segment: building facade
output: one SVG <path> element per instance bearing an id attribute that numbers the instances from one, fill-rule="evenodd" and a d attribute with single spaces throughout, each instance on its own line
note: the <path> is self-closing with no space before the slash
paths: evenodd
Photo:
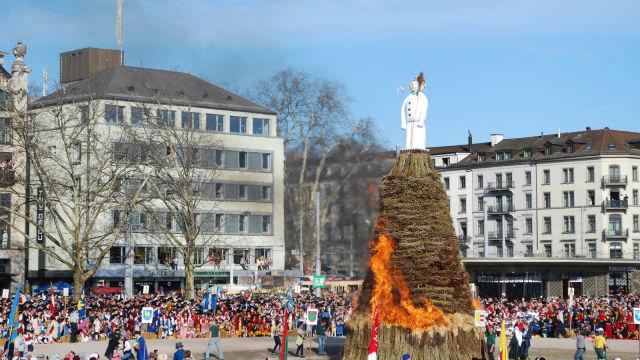
<path id="1" fill-rule="evenodd" d="M 119 127 L 136 125 L 140 119 L 150 113 L 162 118 L 166 125 L 177 132 L 185 131 L 196 132 L 204 141 L 204 146 L 193 151 L 202 157 L 202 172 L 215 172 L 211 179 L 198 185 L 202 209 L 197 219 L 203 232 L 208 230 L 219 235 L 220 242 L 199 247 L 195 255 L 196 268 L 195 275 L 196 288 L 241 281 L 255 276 L 272 278 L 284 275 L 284 187 L 283 183 L 284 161 L 283 141 L 276 133 L 276 113 L 186 73 L 139 68 L 117 65 L 84 77 L 74 73 L 73 83 L 64 84 L 62 89 L 33 103 L 32 107 L 40 111 L 57 106 L 73 111 L 80 105 L 88 102 L 101 111 L 101 123 L 105 136 L 113 136 L 114 148 L 126 149 L 132 145 L 116 136 Z M 172 246 L 160 243 L 150 235 L 150 222 L 148 214 L 141 212 L 129 216 L 130 226 L 113 248 L 91 281 L 91 286 L 108 286 L 123 287 L 131 277 L 133 291 L 138 292 L 148 285 L 150 291 L 182 289 L 184 280 L 183 261 Z M 34 248 L 29 257 L 42 260 L 29 262 L 29 278 L 36 283 L 45 283 L 54 278 L 69 278 L 68 270 L 53 258 Z M 120 214 L 116 209 L 105 213 L 105 221 L 117 224 Z M 175 222 L 169 226 L 177 230 L 179 224 Z M 258 261 L 261 266 L 259 273 L 256 268 Z M 91 48 L 80 53 L 91 52 Z"/>
<path id="2" fill-rule="evenodd" d="M 9 72 L 4 68 L 5 52 L 0 51 L 0 208 L 0 289 L 15 288 L 17 283 L 24 283 L 27 244 L 24 237 L 25 223 L 24 218 L 18 215 L 25 213 L 24 205 L 25 193 L 24 186 L 17 183 L 16 176 L 23 172 L 25 161 L 24 152 L 14 145 L 13 138 L 12 122 L 21 114 L 25 114 L 27 110 L 28 82 L 29 69 L 24 61 L 26 53 L 26 46 L 19 42 L 13 50 L 14 60 Z"/>
<path id="3" fill-rule="evenodd" d="M 604 129 L 594 130 L 588 128 L 584 131 L 522 138 L 505 139 L 499 134 L 493 134 L 488 143 L 472 143 L 471 138 L 466 145 L 430 148 L 436 167 L 441 174 L 450 199 L 452 220 L 459 237 L 462 257 L 479 296 L 507 296 L 513 298 L 536 296 L 567 296 L 569 286 L 574 288 L 576 294 L 599 295 L 637 289 L 634 273 L 640 264 L 640 218 L 638 169 L 640 165 L 640 133 Z"/>

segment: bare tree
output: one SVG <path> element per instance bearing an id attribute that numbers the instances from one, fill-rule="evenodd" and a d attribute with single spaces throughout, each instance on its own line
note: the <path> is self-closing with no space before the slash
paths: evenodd
<path id="1" fill-rule="evenodd" d="M 70 102 L 63 96 L 19 115 L 13 123 L 14 143 L 20 153 L 27 154 L 22 165 L 27 169 L 26 175 L 16 178 L 24 189 L 30 189 L 34 195 L 19 204 L 1 208 L 15 217 L 21 218 L 37 231 L 35 236 L 27 236 L 25 229 L 13 226 L 12 230 L 29 238 L 29 246 L 40 250 L 57 261 L 72 272 L 76 301 L 86 281 L 94 275 L 125 227 L 131 204 L 136 203 L 143 184 L 127 198 L 127 204 L 119 203 L 120 184 L 135 173 L 131 163 L 123 163 L 113 166 L 114 139 L 120 137 L 118 130 L 104 122 L 99 101 Z M 110 214 L 113 208 L 124 209 L 122 222 L 112 223 Z M 28 206 L 28 211 L 21 210 Z"/>
<path id="2" fill-rule="evenodd" d="M 195 270 L 199 267 L 212 262 L 222 260 L 222 253 L 215 254 L 215 249 L 220 249 L 225 243 L 225 238 L 222 234 L 225 223 L 229 216 L 223 216 L 218 210 L 224 185 L 214 181 L 218 178 L 216 169 L 222 164 L 222 140 L 214 134 L 202 131 L 200 114 L 192 111 L 189 107 L 181 107 L 183 117 L 176 122 L 175 114 L 177 107 L 164 105 L 159 102 L 152 107 L 141 103 L 139 107 L 139 119 L 133 124 L 124 127 L 129 141 L 141 147 L 146 159 L 139 166 L 140 177 L 146 176 L 150 177 L 144 192 L 144 200 L 139 204 L 148 222 L 146 231 L 152 240 L 161 246 L 168 247 L 182 257 L 185 280 L 184 294 L 189 300 L 195 296 L 194 281 Z"/>
<path id="3" fill-rule="evenodd" d="M 297 212 L 299 251 L 304 254 L 305 263 L 310 264 L 314 251 L 304 251 L 314 248 L 313 244 L 314 236 L 312 231 L 305 231 L 305 227 L 315 223 L 315 216 L 311 206 L 314 201 L 314 195 L 319 189 L 321 180 L 327 169 L 327 160 L 347 148 L 353 150 L 352 144 L 358 144 L 359 152 L 363 154 L 379 149 L 378 137 L 372 119 L 366 118 L 354 121 L 349 117 L 348 104 L 350 100 L 342 85 L 328 81 L 314 78 L 308 74 L 290 69 L 286 69 L 265 80 L 260 81 L 257 86 L 256 101 L 278 113 L 278 125 L 279 135 L 283 137 L 287 153 L 287 165 L 285 181 L 288 208 Z M 326 224 L 329 219 L 329 209 L 336 200 L 340 189 L 336 188 L 334 193 L 324 200 L 321 211 L 321 225 Z M 342 182 L 346 182 L 359 168 L 355 166 L 343 176 Z M 313 158 L 313 169 L 309 168 L 309 160 Z M 294 168 L 289 168 L 289 164 L 295 164 Z"/>

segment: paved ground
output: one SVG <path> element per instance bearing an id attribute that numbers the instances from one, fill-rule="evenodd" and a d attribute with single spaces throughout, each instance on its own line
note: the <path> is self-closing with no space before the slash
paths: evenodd
<path id="1" fill-rule="evenodd" d="M 278 358 L 267 350 L 274 345 L 272 339 L 264 338 L 230 338 L 222 340 L 222 345 L 226 360 L 273 360 Z M 530 351 L 530 358 L 533 359 L 537 356 L 544 356 L 550 360 L 566 360 L 573 359 L 575 341 L 571 339 L 543 339 L 535 338 Z M 61 356 L 73 349 L 82 353 L 96 352 L 103 354 L 106 347 L 106 342 L 88 342 L 79 344 L 59 344 L 37 345 L 35 353 L 51 357 L 57 354 Z M 633 360 L 640 359 L 638 341 L 614 341 L 609 341 L 610 350 L 607 359 L 612 360 L 619 356 L 622 360 Z M 343 340 L 335 338 L 327 341 L 327 356 L 320 356 L 315 353 L 317 346 L 316 342 L 312 343 L 313 350 L 311 355 L 308 350 L 308 342 L 305 346 L 305 355 L 307 359 L 337 360 L 340 356 Z M 186 349 L 190 349 L 196 354 L 195 360 L 203 359 L 207 344 L 207 339 L 187 339 L 182 341 Z M 177 340 L 152 340 L 148 342 L 150 350 L 157 349 L 162 353 L 172 354 Z M 586 359 L 596 359 L 591 343 L 588 343 Z M 290 338 L 290 359 L 295 359 L 293 352 L 295 351 L 294 338 Z M 211 360 L 216 358 L 212 355 Z"/>

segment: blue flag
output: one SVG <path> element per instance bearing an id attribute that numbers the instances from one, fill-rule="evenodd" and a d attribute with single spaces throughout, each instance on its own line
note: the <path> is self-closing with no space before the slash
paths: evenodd
<path id="1" fill-rule="evenodd" d="M 77 305 L 78 310 L 78 314 L 81 319 L 86 317 L 85 298 L 84 290 L 83 290 Z"/>
<path id="2" fill-rule="evenodd" d="M 8 344 L 11 344 L 15 339 L 17 337 L 19 324 L 19 310 L 18 308 L 20 300 L 20 284 L 18 284 L 14 298 L 11 310 L 8 320 L 9 336 Z"/>

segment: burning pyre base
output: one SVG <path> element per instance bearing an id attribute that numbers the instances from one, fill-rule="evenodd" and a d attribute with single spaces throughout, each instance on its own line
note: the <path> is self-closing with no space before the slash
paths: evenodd
<path id="1" fill-rule="evenodd" d="M 371 317 L 372 310 L 375 304 L 379 312 L 378 359 L 401 359 L 403 354 L 409 353 L 412 359 L 433 359 L 444 360 L 482 358 L 482 332 L 473 326 L 473 308 L 467 273 L 460 259 L 458 240 L 453 228 L 449 208 L 449 202 L 439 174 L 435 170 L 428 151 L 408 150 L 402 152 L 389 174 L 385 176 L 380 187 L 380 216 L 376 230 L 377 238 L 372 242 L 368 273 L 354 315 L 347 325 L 347 334 L 342 359 L 347 360 L 364 359 L 367 355 L 372 326 Z"/>

